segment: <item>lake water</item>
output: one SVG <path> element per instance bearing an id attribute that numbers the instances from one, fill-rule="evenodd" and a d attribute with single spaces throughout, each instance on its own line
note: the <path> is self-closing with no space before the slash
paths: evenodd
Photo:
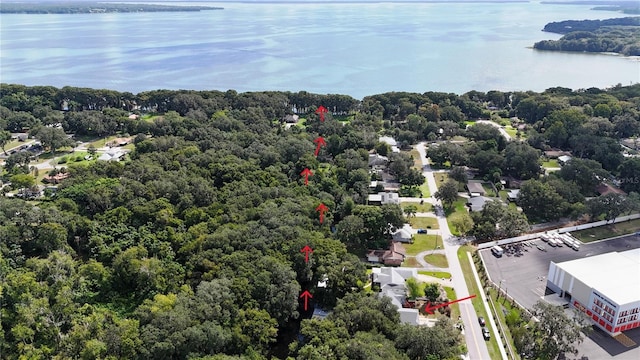
<path id="1" fill-rule="evenodd" d="M 624 16 L 618 13 L 589 10 L 589 6 L 532 3 L 303 3 L 289 4 L 205 3 L 214 6 L 223 6 L 224 10 L 196 12 L 108 14 L 46 15 L 0 15 L 0 81 L 30 85 L 79 86 L 137 92 L 155 89 L 234 89 L 240 91 L 282 90 L 348 94 L 358 98 L 388 91 L 441 91 L 461 93 L 471 90 L 542 90 L 555 86 L 574 88 L 602 87 L 640 82 L 640 61 L 613 55 L 546 52 L 530 49 L 534 42 L 545 39 L 558 39 L 559 35 L 541 32 L 547 22 L 571 19 L 598 19 Z"/>

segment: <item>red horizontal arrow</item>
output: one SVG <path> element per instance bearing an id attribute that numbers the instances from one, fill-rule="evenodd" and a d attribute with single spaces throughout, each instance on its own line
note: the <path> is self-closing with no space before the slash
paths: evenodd
<path id="1" fill-rule="evenodd" d="M 317 157 L 321 147 L 326 145 L 326 143 L 325 139 L 321 136 L 320 136 L 312 141 L 315 143 L 316 143 L 316 148 L 314 153 L 314 157 L 315 155 Z"/>
<path id="2" fill-rule="evenodd" d="M 312 171 L 307 168 L 305 168 L 301 173 L 301 175 L 305 177 L 305 186 L 308 185 L 308 177 L 311 175 L 313 175 Z"/>
<path id="3" fill-rule="evenodd" d="M 470 296 L 452 301 L 446 303 L 442 303 L 437 305 L 432 306 L 430 302 L 425 306 L 424 311 L 429 314 L 433 314 L 436 309 L 447 306 L 454 303 L 473 298 L 477 295 L 472 295 Z"/>
<path id="4" fill-rule="evenodd" d="M 315 113 L 319 115 L 322 122 L 325 120 L 325 115 L 328 111 L 328 109 L 321 105 L 322 106 L 319 106 Z"/>
<path id="5" fill-rule="evenodd" d="M 304 311 L 307 311 L 308 305 L 308 299 L 313 297 L 306 289 L 300 296 L 300 298 L 304 298 Z"/>
<path id="6" fill-rule="evenodd" d="M 299 251 L 305 254 L 305 263 L 308 263 L 310 253 L 314 252 L 313 251 L 312 248 L 307 245 L 306 245 Z"/>
<path id="7" fill-rule="evenodd" d="M 324 219 L 324 213 L 329 210 L 328 209 L 323 203 L 320 203 L 315 210 L 319 212 L 320 213 L 319 216 L 320 223 L 322 224 Z"/>

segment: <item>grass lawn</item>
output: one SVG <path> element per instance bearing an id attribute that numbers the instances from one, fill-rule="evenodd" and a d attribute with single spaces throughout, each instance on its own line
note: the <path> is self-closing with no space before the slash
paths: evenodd
<path id="1" fill-rule="evenodd" d="M 508 195 L 508 190 L 500 190 L 499 193 L 499 198 L 504 201 L 507 202 L 508 202 L 508 198 L 507 193 Z"/>
<path id="2" fill-rule="evenodd" d="M 18 140 L 11 140 L 4 147 L 7 152 L 11 149 L 21 146 L 21 145 L 25 143 Z M 1 148 L 0 150 L 1 152 Z"/>
<path id="3" fill-rule="evenodd" d="M 423 198 L 427 198 L 431 196 L 428 184 L 428 183 L 425 179 L 425 182 L 421 185 L 419 187 L 420 192 L 421 190 L 422 196 Z"/>
<path id="4" fill-rule="evenodd" d="M 475 121 L 464 121 L 465 126 L 466 125 L 473 126 L 475 123 Z"/>
<path id="5" fill-rule="evenodd" d="M 91 143 L 90 145 L 92 145 L 96 148 L 98 148 L 105 147 L 107 142 L 109 142 L 117 138 L 122 137 L 119 135 L 114 135 L 104 138 L 102 138 L 92 142 Z M 89 145 L 86 146 L 89 147 Z"/>
<path id="6" fill-rule="evenodd" d="M 551 159 L 543 162 L 542 165 L 544 168 L 559 168 L 560 166 L 557 159 Z"/>
<path id="7" fill-rule="evenodd" d="M 451 278 L 451 274 L 447 272 L 434 271 L 420 270 L 419 269 L 418 274 L 419 274 L 433 277 L 441 279 L 443 278 L 447 279 Z"/>
<path id="8" fill-rule="evenodd" d="M 517 129 L 512 127 L 511 125 L 508 125 L 504 127 L 504 129 L 511 137 L 515 139 L 518 130 Z"/>
<path id="9" fill-rule="evenodd" d="M 448 306 L 451 308 L 451 318 L 454 322 L 457 321 L 457 320 L 460 315 L 459 303 L 455 303 Z M 446 293 L 449 300 L 449 301 L 456 300 L 457 298 L 454 288 L 450 287 L 443 286 L 444 289 Z"/>
<path id="10" fill-rule="evenodd" d="M 457 135 L 453 137 L 450 139 L 453 141 L 467 141 L 469 140 L 465 137 L 460 135 Z"/>
<path id="11" fill-rule="evenodd" d="M 406 255 L 414 256 L 419 253 L 424 251 L 431 250 L 435 250 L 439 245 L 442 249 L 442 241 L 440 236 L 436 235 L 416 234 L 414 237 L 414 244 L 405 244 L 404 246 L 406 250 Z"/>
<path id="12" fill-rule="evenodd" d="M 478 316 L 482 316 L 486 319 L 488 319 L 490 315 L 486 313 L 485 308 L 483 305 L 482 299 L 479 294 L 482 289 L 479 289 L 473 275 L 471 265 L 466 252 L 473 252 L 474 248 L 468 245 L 464 245 L 458 251 L 458 257 L 470 295 L 479 295 L 471 299 L 470 299 L 476 312 L 477 312 Z M 500 351 L 497 343 L 493 336 L 487 343 L 488 351 L 491 359 L 500 359 L 501 357 Z M 473 326 L 477 326 L 475 322 Z M 489 323 L 486 325 L 490 327 Z"/>
<path id="13" fill-rule="evenodd" d="M 572 232 L 571 235 L 586 243 L 589 242 L 632 233 L 640 231 L 640 219 L 636 219 L 615 224 L 608 225 Z"/>
<path id="14" fill-rule="evenodd" d="M 403 263 L 400 265 L 403 267 L 420 267 L 420 265 L 415 257 L 407 257 Z"/>
<path id="15" fill-rule="evenodd" d="M 506 352 L 509 354 L 509 345 L 513 349 L 514 355 L 517 356 L 517 352 L 513 344 L 513 340 L 511 336 L 510 331 L 506 323 L 505 314 L 505 310 L 508 314 L 513 308 L 519 312 L 521 311 L 519 308 L 512 306 L 509 301 L 505 301 L 505 297 L 503 295 L 499 300 L 497 297 L 497 291 L 491 288 L 489 299 L 493 305 L 492 309 L 495 309 L 495 313 L 503 331 L 501 336 L 503 341 L 507 346 Z M 500 325 L 497 326 L 500 328 Z"/>
<path id="16" fill-rule="evenodd" d="M 421 170 L 423 165 L 421 160 L 420 158 L 420 154 L 417 149 L 414 148 L 409 152 L 413 159 L 414 163 L 414 168 L 418 170 Z"/>
<path id="17" fill-rule="evenodd" d="M 433 217 L 412 217 L 409 221 L 409 222 L 413 228 L 430 229 L 439 229 L 439 227 L 437 219 Z"/>
<path id="18" fill-rule="evenodd" d="M 446 208 L 445 211 L 448 221 L 450 216 L 456 212 L 466 212 L 466 204 L 468 199 L 459 196 L 457 200 L 452 204 L 451 208 Z"/>
<path id="19" fill-rule="evenodd" d="M 84 157 L 88 155 L 88 152 L 81 151 L 77 151 L 72 153 L 58 157 L 56 160 L 57 165 L 63 165 L 63 166 L 67 165 L 85 163 L 95 162 L 98 156 L 94 156 L 94 160 L 85 160 Z"/>
<path id="20" fill-rule="evenodd" d="M 439 187 L 440 184 L 444 184 L 448 179 L 448 173 L 438 172 L 440 173 L 434 173 L 434 174 L 436 185 L 437 186 Z"/>
<path id="21" fill-rule="evenodd" d="M 162 116 L 159 115 L 149 114 L 144 114 L 141 118 L 141 120 L 148 122 L 152 122 L 158 118 Z"/>
<path id="22" fill-rule="evenodd" d="M 443 254 L 429 254 L 424 257 L 425 261 L 430 264 L 437 267 L 446 268 L 448 267 L 448 262 L 445 255 Z"/>
<path id="23" fill-rule="evenodd" d="M 491 184 L 486 183 L 482 183 L 482 186 L 486 193 L 486 196 L 489 197 L 496 197 L 495 191 L 494 191 L 492 186 L 489 185 Z"/>
<path id="24" fill-rule="evenodd" d="M 401 202 L 400 204 L 403 209 L 404 210 L 407 206 L 412 205 L 416 206 L 417 210 L 417 212 L 422 213 L 424 213 L 431 212 L 433 207 L 430 203 L 426 203 L 421 204 L 417 202 Z"/>

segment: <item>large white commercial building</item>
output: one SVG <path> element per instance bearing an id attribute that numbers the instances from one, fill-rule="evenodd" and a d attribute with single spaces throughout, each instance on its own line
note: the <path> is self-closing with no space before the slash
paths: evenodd
<path id="1" fill-rule="evenodd" d="M 550 263 L 547 279 L 547 286 L 562 297 L 570 298 L 572 306 L 587 314 L 598 327 L 613 336 L 623 331 L 639 327 L 640 323 L 640 248 L 622 252 L 613 252 L 560 263 Z"/>

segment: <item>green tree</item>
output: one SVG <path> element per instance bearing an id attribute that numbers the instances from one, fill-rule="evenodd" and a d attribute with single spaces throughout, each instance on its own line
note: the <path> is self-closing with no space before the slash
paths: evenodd
<path id="1" fill-rule="evenodd" d="M 0 129 L 0 147 L 6 156 L 8 155 L 6 152 L 5 147 L 11 139 L 11 133 L 5 130 Z"/>
<path id="2" fill-rule="evenodd" d="M 436 283 L 429 283 L 425 285 L 424 290 L 424 296 L 426 296 L 429 301 L 433 302 L 437 301 L 440 296 L 441 292 L 440 291 L 440 286 Z"/>
<path id="3" fill-rule="evenodd" d="M 622 189 L 628 193 L 633 192 L 640 193 L 640 158 L 628 158 L 620 165 L 619 170 L 619 179 L 621 183 L 620 185 Z"/>
<path id="4" fill-rule="evenodd" d="M 411 204 L 406 206 L 405 205 L 404 212 L 408 218 L 415 217 L 416 214 L 418 209 L 416 205 Z"/>
<path id="5" fill-rule="evenodd" d="M 583 331 L 587 330 L 587 322 L 584 316 L 574 311 L 574 317 L 572 318 L 566 315 L 564 309 L 560 306 L 556 306 L 543 301 L 538 301 L 533 308 L 536 315 L 539 321 L 534 322 L 532 332 L 534 333 L 535 345 L 534 352 L 535 358 L 542 359 L 554 359 L 562 352 L 571 353 L 576 351 L 576 345 L 582 342 L 584 338 Z"/>
<path id="6" fill-rule="evenodd" d="M 461 213 L 457 212 L 450 217 L 449 221 L 454 228 L 461 236 L 465 236 L 473 229 L 474 223 L 472 217 L 466 212 Z"/>
<path id="7" fill-rule="evenodd" d="M 452 180 L 448 180 L 448 181 L 441 185 L 434 195 L 435 198 L 442 201 L 446 207 L 450 208 L 457 199 L 458 195 L 458 191 L 457 182 Z"/>
<path id="8" fill-rule="evenodd" d="M 529 180 L 522 184 L 517 201 L 518 205 L 522 208 L 524 213 L 530 218 L 548 221 L 555 221 L 565 214 L 569 205 L 555 190 L 550 184 L 535 180 Z"/>
<path id="9" fill-rule="evenodd" d="M 614 193 L 609 193 L 588 200 L 585 205 L 590 216 L 595 219 L 602 217 L 607 221 L 615 220 L 619 216 L 633 209 L 633 207 L 626 195 Z"/>
<path id="10" fill-rule="evenodd" d="M 68 146 L 72 146 L 75 144 L 73 140 L 68 137 L 64 131 L 60 128 L 54 127 L 42 126 L 34 130 L 34 135 L 42 144 L 46 148 L 50 149 L 51 153 L 55 153 L 55 150 L 61 147 Z"/>
<path id="11" fill-rule="evenodd" d="M 424 296 L 425 293 L 423 284 L 420 283 L 413 277 L 406 280 L 405 284 L 408 290 L 410 300 L 411 299 L 416 299 L 416 298 Z"/>
<path id="12" fill-rule="evenodd" d="M 35 184 L 35 179 L 29 174 L 15 174 L 17 175 L 12 175 L 9 179 L 12 185 L 15 189 L 21 189 L 30 188 L 34 186 Z"/>

